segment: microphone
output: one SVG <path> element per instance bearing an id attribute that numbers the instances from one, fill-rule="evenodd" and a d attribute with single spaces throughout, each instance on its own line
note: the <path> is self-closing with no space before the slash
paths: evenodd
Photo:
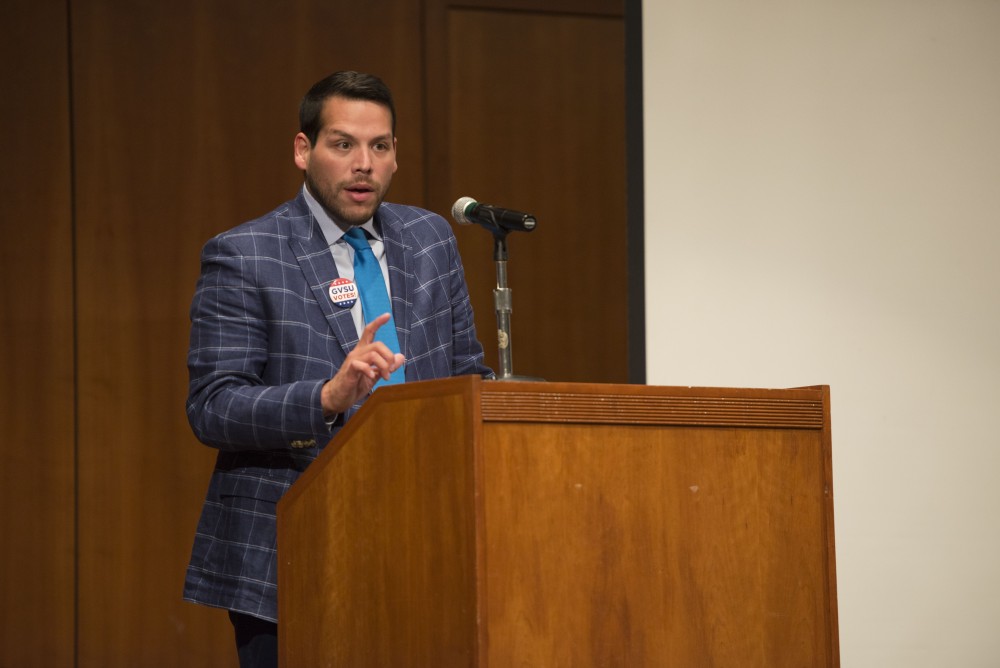
<path id="1" fill-rule="evenodd" d="M 494 229 L 501 229 L 511 231 L 530 231 L 534 229 L 537 222 L 534 216 L 516 211 L 479 203 L 471 197 L 461 197 L 454 203 L 451 213 L 457 222 L 464 225 L 475 223 Z"/>

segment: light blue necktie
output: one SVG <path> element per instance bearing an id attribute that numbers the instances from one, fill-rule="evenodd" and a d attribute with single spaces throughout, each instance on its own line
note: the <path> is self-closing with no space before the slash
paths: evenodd
<path id="1" fill-rule="evenodd" d="M 381 267 L 370 246 L 365 231 L 359 227 L 352 227 L 343 237 L 354 249 L 354 278 L 361 296 L 364 320 L 366 324 L 385 313 L 390 313 L 390 320 L 376 331 L 375 340 L 383 342 L 393 353 L 399 353 L 400 349 L 389 297 Z M 378 382 L 386 384 L 400 383 L 404 382 L 404 369 L 401 367 L 391 374 L 390 380 Z"/>

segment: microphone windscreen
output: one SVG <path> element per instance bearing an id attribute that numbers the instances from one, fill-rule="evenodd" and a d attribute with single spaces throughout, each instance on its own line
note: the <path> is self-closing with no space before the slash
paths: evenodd
<path id="1" fill-rule="evenodd" d="M 465 225 L 472 224 L 472 221 L 467 217 L 466 212 L 471 208 L 477 205 L 477 201 L 470 197 L 460 197 L 453 205 L 451 212 L 455 220 L 460 224 Z"/>

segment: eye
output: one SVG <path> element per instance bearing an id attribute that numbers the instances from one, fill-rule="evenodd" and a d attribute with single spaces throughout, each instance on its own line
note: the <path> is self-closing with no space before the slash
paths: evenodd
<path id="1" fill-rule="evenodd" d="M 379 152 L 384 152 L 390 149 L 389 144 L 384 142 L 381 142 L 374 144 L 373 149 Z"/>

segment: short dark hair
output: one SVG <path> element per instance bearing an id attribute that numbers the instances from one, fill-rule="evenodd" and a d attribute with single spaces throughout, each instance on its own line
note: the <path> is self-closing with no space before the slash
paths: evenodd
<path id="1" fill-rule="evenodd" d="M 332 74 L 319 81 L 311 87 L 302 100 L 299 112 L 300 130 L 308 139 L 311 145 L 315 145 L 323 123 L 322 114 L 325 101 L 333 96 L 356 100 L 366 100 L 385 106 L 390 112 L 393 137 L 395 136 L 396 122 L 395 108 L 391 92 L 382 80 L 373 75 L 352 71 L 341 71 Z"/>

